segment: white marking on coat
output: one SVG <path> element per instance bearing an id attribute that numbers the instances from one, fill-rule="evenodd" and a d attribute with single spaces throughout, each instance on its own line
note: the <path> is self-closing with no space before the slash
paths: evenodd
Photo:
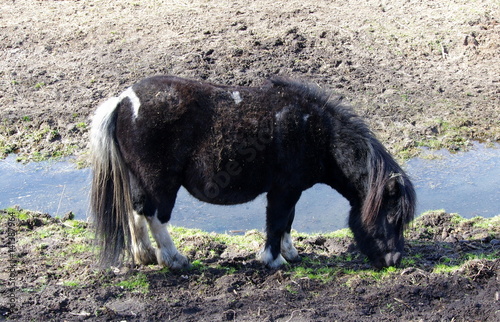
<path id="1" fill-rule="evenodd" d="M 275 117 L 277 122 L 281 122 L 283 120 L 286 113 L 286 109 L 283 109 L 279 111 L 275 114 Z"/>
<path id="2" fill-rule="evenodd" d="M 137 118 L 139 110 L 141 104 L 140 100 L 135 92 L 132 88 L 133 87 L 130 87 L 122 93 L 119 98 L 121 102 L 124 98 L 128 98 L 131 102 L 134 119 Z"/>
<path id="3" fill-rule="evenodd" d="M 303 119 L 306 123 L 307 121 L 310 116 L 310 114 L 306 114 L 303 116 Z"/>
<path id="4" fill-rule="evenodd" d="M 240 104 L 242 101 L 242 99 L 239 92 L 237 91 L 231 93 L 231 97 L 232 97 L 236 105 Z"/>

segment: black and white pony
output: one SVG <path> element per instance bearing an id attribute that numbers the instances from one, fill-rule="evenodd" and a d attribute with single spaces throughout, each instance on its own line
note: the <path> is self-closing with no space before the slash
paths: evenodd
<path id="1" fill-rule="evenodd" d="M 318 183 L 330 185 L 350 202 L 349 224 L 359 248 L 376 267 L 397 265 L 401 259 L 404 243 L 403 230 L 414 217 L 415 192 L 408 177 L 362 121 L 338 100 L 330 100 L 330 95 L 314 86 L 278 78 L 269 80 L 262 87 L 229 87 L 165 76 L 143 79 L 117 97 L 110 98 L 97 109 L 92 123 L 91 142 L 93 169 L 91 204 L 103 265 L 118 265 L 126 250 L 136 264 L 156 263 L 176 269 L 189 267 L 188 259 L 178 252 L 168 232 L 167 227 L 179 188 L 183 186 L 195 197 L 205 202 L 223 205 L 245 203 L 267 192 L 267 215 L 266 242 L 258 257 L 266 265 L 273 268 L 300 258 L 292 242 L 290 233 L 295 214 L 295 206 L 303 191 Z M 158 246 L 156 250 L 149 242 L 148 225 Z"/>

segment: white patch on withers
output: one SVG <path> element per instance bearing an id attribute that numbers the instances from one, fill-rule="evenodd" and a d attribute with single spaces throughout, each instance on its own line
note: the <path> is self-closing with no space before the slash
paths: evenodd
<path id="1" fill-rule="evenodd" d="M 130 87 L 122 93 L 119 97 L 120 101 L 121 101 L 126 98 L 128 98 L 132 104 L 132 108 L 134 119 L 137 118 L 140 106 L 141 106 L 140 100 L 135 92 L 132 88 L 133 87 Z"/>
<path id="2" fill-rule="evenodd" d="M 239 92 L 237 91 L 235 91 L 231 93 L 231 97 L 232 97 L 236 105 L 239 105 L 242 101 L 242 99 Z"/>
<path id="3" fill-rule="evenodd" d="M 276 268 L 282 265 L 287 264 L 287 262 L 280 253 L 274 260 L 273 258 L 270 247 L 268 247 L 263 249 L 258 253 L 257 258 L 259 260 L 264 263 L 264 264 L 270 268 Z"/>

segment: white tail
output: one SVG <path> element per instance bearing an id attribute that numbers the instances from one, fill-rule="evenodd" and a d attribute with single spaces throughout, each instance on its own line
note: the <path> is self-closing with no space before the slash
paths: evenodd
<path id="1" fill-rule="evenodd" d="M 100 265 L 116 265 L 120 263 L 124 250 L 130 249 L 130 228 L 134 226 L 129 223 L 132 219 L 132 203 L 130 191 L 129 172 L 123 160 L 115 139 L 115 129 L 116 117 L 121 98 L 112 97 L 98 107 L 92 122 L 90 136 L 91 158 L 93 173 L 91 192 L 91 211 L 95 224 L 97 244 L 100 248 Z"/>

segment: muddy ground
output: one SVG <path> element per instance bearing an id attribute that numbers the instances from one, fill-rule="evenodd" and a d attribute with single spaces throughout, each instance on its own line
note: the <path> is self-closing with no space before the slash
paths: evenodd
<path id="1" fill-rule="evenodd" d="M 22 160 L 36 160 L 65 155 L 84 155 L 87 151 L 87 132 L 91 114 L 98 104 L 144 77 L 161 74 L 169 74 L 223 84 L 258 86 L 269 76 L 280 75 L 312 82 L 347 98 L 391 151 L 404 158 L 414 155 L 422 145 L 436 148 L 463 149 L 472 140 L 499 141 L 500 137 L 499 100 L 500 94 L 500 43 L 499 4 L 495 1 L 368 0 L 364 1 L 275 1 L 146 0 L 142 1 L 15 1 L 2 2 L 0 14 L 0 154 L 17 152 Z"/>
<path id="2" fill-rule="evenodd" d="M 74 154 L 85 164 L 90 116 L 97 105 L 142 78 L 163 73 L 224 84 L 257 86 L 270 76 L 279 75 L 310 81 L 347 98 L 391 152 L 402 158 L 413 157 L 421 146 L 464 150 L 471 140 L 499 141 L 500 45 L 499 3 L 495 1 L 368 0 L 364 1 L 226 1 L 222 0 L 72 1 L 14 1 L 2 1 L 0 14 L 0 154 L 17 153 L 20 160 L 37 160 Z M 91 237 L 84 223 L 46 218 L 31 213 L 16 223 L 14 267 L 9 266 L 8 212 L 2 214 L 0 318 L 28 320 L 227 320 L 310 321 L 353 320 L 467 320 L 490 321 L 499 320 L 499 227 L 481 228 L 469 222 L 460 224 L 442 212 L 415 224 L 409 234 L 408 257 L 402 268 L 374 273 L 348 237 L 296 236 L 305 261 L 279 270 L 266 269 L 252 259 L 262 238 L 258 232 L 246 237 L 248 246 L 235 246 L 219 236 L 195 233 L 177 236 L 195 265 L 192 271 L 173 272 L 157 267 L 141 267 L 104 272 L 94 270 L 95 257 L 90 246 Z"/>
<path id="3" fill-rule="evenodd" d="M 174 229 L 172 235 L 179 248 L 194 262 L 191 270 L 173 271 L 153 265 L 99 271 L 95 265 L 96 258 L 92 246 L 92 235 L 87 223 L 68 219 L 55 219 L 46 214 L 11 210 L 2 212 L 1 245 L 1 262 L 0 316 L 11 320 L 108 321 L 184 320 L 189 321 L 475 321 L 498 321 L 500 317 L 500 218 L 463 220 L 459 216 L 439 211 L 425 214 L 417 219 L 407 232 L 406 254 L 401 267 L 375 271 L 355 247 L 352 237 L 344 232 L 314 236 L 295 233 L 294 239 L 303 261 L 280 269 L 268 269 L 254 259 L 254 255 L 263 242 L 263 234 L 257 231 L 248 232 L 243 236 L 209 234 L 194 230 Z M 10 247 L 8 222 L 15 223 L 14 246 Z"/>

